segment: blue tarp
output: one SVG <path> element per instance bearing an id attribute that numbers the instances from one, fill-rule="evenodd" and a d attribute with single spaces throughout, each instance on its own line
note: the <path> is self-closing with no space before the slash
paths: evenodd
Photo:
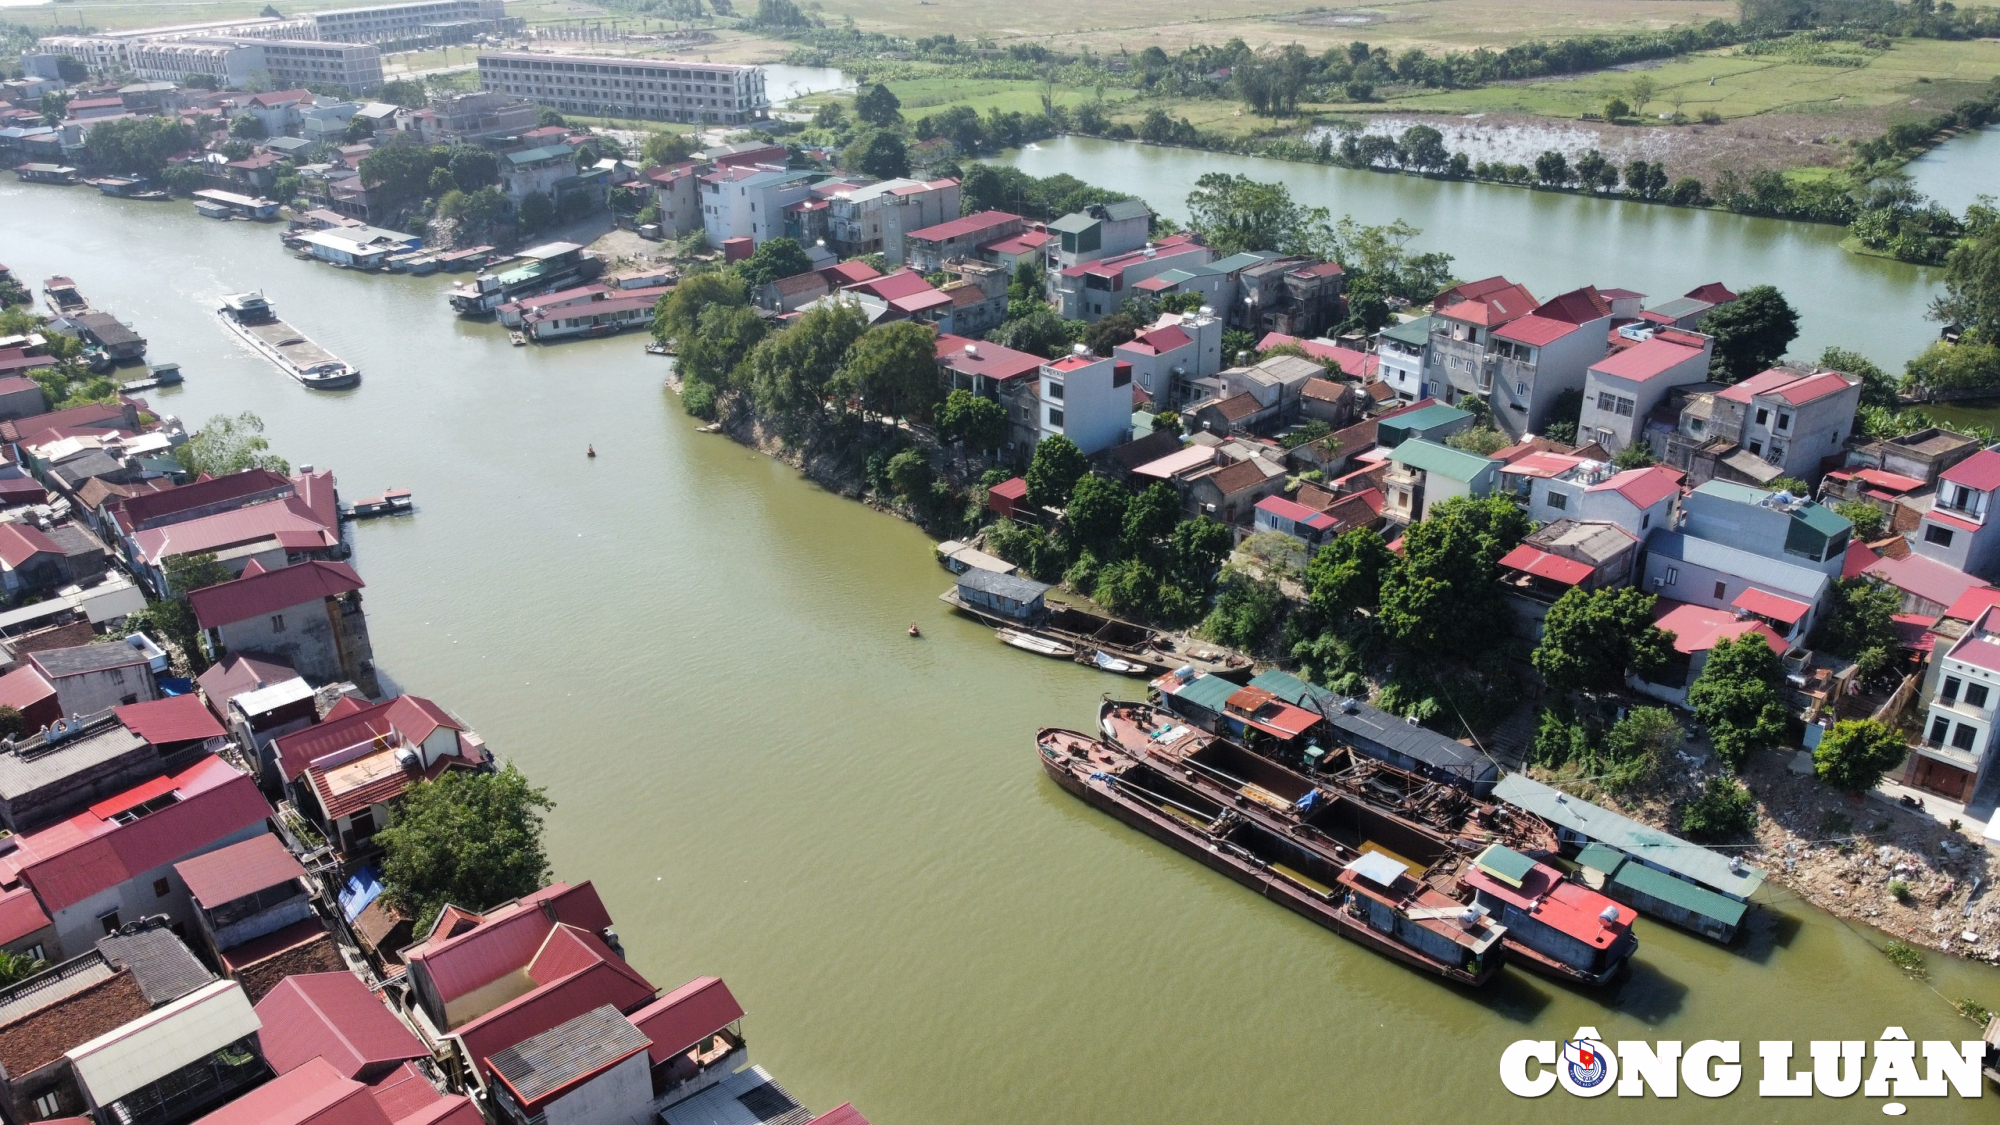
<path id="1" fill-rule="evenodd" d="M 156 682 L 162 693 L 167 696 L 179 696 L 191 694 L 194 690 L 194 680 L 180 677 L 157 677 Z"/>
<path id="2" fill-rule="evenodd" d="M 360 869 L 347 881 L 340 892 L 339 899 L 346 920 L 352 922 L 379 896 L 383 889 L 376 871 L 371 865 Z"/>

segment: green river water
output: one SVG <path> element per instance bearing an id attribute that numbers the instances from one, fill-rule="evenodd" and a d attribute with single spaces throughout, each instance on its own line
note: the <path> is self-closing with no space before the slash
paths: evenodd
<path id="1" fill-rule="evenodd" d="M 1756 1099 L 1756 1066 L 1726 1101 L 1519 1102 L 1500 1088 L 1496 1063 L 1511 1040 L 1561 1038 L 1588 1024 L 1615 1039 L 1742 1039 L 1750 1064 L 1761 1040 L 1874 1039 L 1893 1024 L 1920 1040 L 1976 1036 L 1937 994 L 2000 1004 L 2000 975 L 1934 958 L 1933 988 L 1903 978 L 1858 930 L 1775 892 L 1739 948 L 1728 950 L 1644 920 L 1635 971 L 1609 992 L 1580 992 L 1510 970 L 1482 993 L 1454 989 L 1348 944 L 1076 802 L 1042 777 L 1031 742 L 1039 725 L 1089 726 L 1100 694 L 1135 683 L 1010 651 L 936 601 L 948 580 L 913 527 L 822 491 L 762 455 L 693 431 L 635 337 L 515 350 L 497 326 L 456 321 L 443 301 L 449 279 L 357 275 L 290 259 L 271 226 L 199 220 L 184 202 L 144 204 L 10 182 L 0 184 L 0 259 L 31 284 L 60 271 L 150 339 L 154 358 L 183 363 L 188 385 L 150 398 L 193 425 L 217 412 L 256 411 L 286 457 L 335 469 L 349 500 L 396 485 L 414 488 L 420 513 L 353 529 L 379 664 L 400 685 L 446 703 L 551 792 L 550 842 L 560 875 L 600 886 L 635 965 L 665 987 L 699 974 L 722 974 L 745 1005 L 752 1053 L 816 1110 L 851 1099 L 879 1125 L 979 1122 L 1432 1122 L 1448 1118 L 1822 1121 L 1878 1118 L 1880 1102 Z M 211 312 L 222 293 L 262 287 L 283 316 L 365 372 L 354 392 L 311 394 L 232 340 Z M 1685 281 L 1779 279 L 1818 326 L 1839 320 L 1824 302 L 1865 289 L 1864 309 L 1911 306 L 1913 279 L 1868 261 L 1793 278 L 1787 265 L 1703 264 L 1689 245 Z M 1919 1121 L 1982 1121 L 1991 1105 L 1954 1100 L 1911 1103 Z M 1655 284 L 1608 267 L 1626 260 L 1615 241 L 1600 246 L 1602 283 Z M 1550 290 L 1542 264 L 1523 279 Z"/>

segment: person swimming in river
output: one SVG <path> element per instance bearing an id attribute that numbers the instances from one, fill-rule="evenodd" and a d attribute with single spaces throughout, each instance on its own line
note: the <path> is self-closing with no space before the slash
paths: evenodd
<path id="1" fill-rule="evenodd" d="M 597 456 L 594 449 L 594 445 L 587 445 L 587 458 L 593 459 Z"/>

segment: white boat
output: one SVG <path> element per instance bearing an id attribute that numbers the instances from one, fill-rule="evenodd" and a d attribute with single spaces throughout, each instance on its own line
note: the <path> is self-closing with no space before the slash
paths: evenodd
<path id="1" fill-rule="evenodd" d="M 1092 663 L 1099 669 L 1123 675 L 1145 675 L 1151 671 L 1147 666 L 1113 656 L 1101 650 L 1093 650 Z"/>
<path id="2" fill-rule="evenodd" d="M 1003 628 L 996 630 L 996 636 L 1005 644 L 1039 655 L 1067 659 L 1074 659 L 1078 651 L 1073 647 L 1054 640 L 1010 629 Z"/>
<path id="3" fill-rule="evenodd" d="M 225 326 L 304 386 L 313 389 L 331 390 L 351 387 L 359 383 L 359 372 L 275 316 L 275 312 L 260 291 L 226 296 L 218 311 Z"/>

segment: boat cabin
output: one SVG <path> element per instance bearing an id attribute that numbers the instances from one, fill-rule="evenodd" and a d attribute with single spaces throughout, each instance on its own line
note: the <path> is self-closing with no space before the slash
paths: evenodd
<path id="1" fill-rule="evenodd" d="M 1577 861 L 1587 884 L 1647 915 L 1726 944 L 1735 940 L 1749 905 L 1657 869 L 1602 844 L 1591 843 L 1578 852 Z"/>
<path id="2" fill-rule="evenodd" d="M 1033 622 L 1046 615 L 1045 596 L 1052 586 L 1022 577 L 973 568 L 958 576 L 955 594 L 961 603 L 976 613 L 989 614 L 1021 622 Z"/>
<path id="3" fill-rule="evenodd" d="M 1604 978 L 1616 970 L 1637 948 L 1631 927 L 1637 912 L 1579 884 L 1565 879 L 1559 870 L 1496 842 L 1480 853 L 1461 881 L 1473 892 L 1473 902 L 1487 909 L 1509 929 L 1508 940 L 1588 976 Z"/>
<path id="4" fill-rule="evenodd" d="M 1404 863 L 1384 853 L 1370 851 L 1345 866 L 1337 880 L 1347 890 L 1370 927 L 1450 966 L 1478 976 L 1503 953 L 1499 946 L 1508 929 L 1492 919 L 1484 907 L 1457 902 L 1415 880 Z"/>

